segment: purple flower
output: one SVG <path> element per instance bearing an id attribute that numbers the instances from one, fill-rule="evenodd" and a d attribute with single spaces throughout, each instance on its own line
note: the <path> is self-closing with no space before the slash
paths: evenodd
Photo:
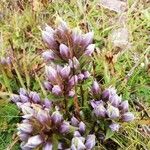
<path id="1" fill-rule="evenodd" d="M 52 28 L 48 26 L 45 28 L 45 31 L 42 31 L 42 38 L 45 43 L 47 43 L 50 48 L 56 48 L 57 46 L 57 44 L 54 38 L 54 32 Z M 50 28 L 51 28 L 51 29 L 50 30 Z"/>
<path id="2" fill-rule="evenodd" d="M 65 66 L 65 67 L 61 69 L 60 73 L 63 78 L 65 79 L 69 77 L 70 71 L 71 71 L 69 66 Z"/>
<path id="3" fill-rule="evenodd" d="M 111 123 L 113 124 L 109 125 L 110 129 L 113 131 L 119 131 L 120 125 L 117 123 Z"/>
<path id="4" fill-rule="evenodd" d="M 24 88 L 20 88 L 19 91 L 20 96 L 22 94 L 23 95 L 27 95 L 27 92 Z"/>
<path id="5" fill-rule="evenodd" d="M 63 59 L 64 58 L 69 59 L 69 54 L 70 56 L 69 52 L 69 48 L 64 44 L 60 44 L 59 50 L 60 48 L 60 53 Z"/>
<path id="6" fill-rule="evenodd" d="M 50 100 L 46 98 L 44 101 L 44 106 L 47 108 L 51 108 L 52 104 L 52 100 L 51 102 Z"/>
<path id="7" fill-rule="evenodd" d="M 91 100 L 90 105 L 91 103 L 91 105 L 94 109 L 101 104 L 103 104 L 103 101 L 101 100 L 99 101 Z"/>
<path id="8" fill-rule="evenodd" d="M 45 70 L 46 76 L 49 78 L 47 79 L 53 82 L 55 81 L 57 77 L 57 73 L 55 69 L 50 66 L 46 66 Z"/>
<path id="9" fill-rule="evenodd" d="M 35 148 L 43 142 L 41 137 L 39 136 L 41 135 L 37 135 L 30 137 L 27 142 L 23 147 L 30 148 Z"/>
<path id="10" fill-rule="evenodd" d="M 71 119 L 71 125 L 76 126 L 74 127 L 78 127 L 79 121 L 77 120 L 78 119 L 73 116 Z"/>
<path id="11" fill-rule="evenodd" d="M 75 75 L 71 77 L 71 80 L 70 78 L 68 85 L 69 83 L 69 87 L 71 87 L 77 84 L 78 80 L 78 79 L 77 75 Z"/>
<path id="12" fill-rule="evenodd" d="M 64 121 L 63 122 L 60 127 L 60 132 L 63 133 L 68 133 L 70 129 L 70 124 L 68 122 Z"/>
<path id="13" fill-rule="evenodd" d="M 81 133 L 85 132 L 86 126 L 82 121 L 79 123 L 79 130 Z"/>
<path id="14" fill-rule="evenodd" d="M 86 149 L 85 144 L 84 146 L 84 141 L 85 139 L 81 137 L 74 137 L 72 140 L 71 146 L 71 150 L 82 150 Z"/>
<path id="15" fill-rule="evenodd" d="M 29 137 L 28 133 L 22 132 L 23 131 L 18 131 L 17 134 L 19 137 L 21 141 L 26 141 Z"/>
<path id="16" fill-rule="evenodd" d="M 113 88 L 109 88 L 105 90 L 102 92 L 102 99 L 107 100 L 109 99 L 109 97 L 116 94 L 116 90 Z"/>
<path id="17" fill-rule="evenodd" d="M 118 107 L 121 101 L 121 98 L 116 94 L 112 95 L 109 96 L 109 101 L 113 106 Z"/>
<path id="18" fill-rule="evenodd" d="M 73 57 L 73 60 L 69 59 L 69 64 L 70 68 L 78 69 L 80 65 L 80 64 L 77 58 L 75 57 Z"/>
<path id="19" fill-rule="evenodd" d="M 29 95 L 29 96 L 33 101 L 34 102 L 36 103 L 41 101 L 39 94 L 36 92 L 31 91 Z"/>
<path id="20" fill-rule="evenodd" d="M 119 107 L 119 110 L 120 108 L 122 112 L 127 112 L 129 109 L 129 105 L 127 100 L 122 102 L 121 103 Z"/>
<path id="21" fill-rule="evenodd" d="M 40 122 L 44 124 L 44 123 L 50 119 L 50 116 L 48 111 L 40 109 L 38 112 L 37 111 L 36 117 Z"/>
<path id="22" fill-rule="evenodd" d="M 11 97 L 11 101 L 13 101 L 15 103 L 20 101 L 20 97 L 17 95 L 12 95 Z"/>
<path id="23" fill-rule="evenodd" d="M 87 49 L 86 47 L 85 55 L 92 56 L 90 55 L 94 52 L 95 46 L 95 44 L 92 44 L 88 45 Z"/>
<path id="24" fill-rule="evenodd" d="M 53 147 L 52 143 L 48 142 L 47 142 L 43 148 L 43 150 L 52 150 L 53 148 Z"/>
<path id="25" fill-rule="evenodd" d="M 108 105 L 107 112 L 107 114 L 110 119 L 114 119 L 119 118 L 119 109 L 111 105 Z"/>
<path id="26" fill-rule="evenodd" d="M 88 135 L 86 139 L 86 144 L 85 142 L 86 149 L 91 150 L 93 147 L 94 149 L 94 147 L 96 143 L 95 138 L 96 138 L 94 134 L 90 134 L 92 135 Z"/>
<path id="27" fill-rule="evenodd" d="M 42 53 L 42 57 L 43 57 L 45 61 L 54 61 L 56 59 L 56 55 L 53 51 L 49 50 L 50 51 L 46 51 Z"/>
<path id="28" fill-rule="evenodd" d="M 81 135 L 79 131 L 75 131 L 74 133 L 74 137 L 81 137 Z"/>
<path id="29" fill-rule="evenodd" d="M 97 95 L 100 94 L 101 90 L 98 83 L 96 82 L 98 81 L 94 81 L 92 86 L 92 90 L 93 94 Z"/>
<path id="30" fill-rule="evenodd" d="M 79 75 L 78 73 L 78 80 L 81 81 L 84 79 L 84 74 L 80 73 Z"/>
<path id="31" fill-rule="evenodd" d="M 33 129 L 32 130 L 32 125 L 28 123 L 20 123 L 22 124 L 18 124 L 18 128 L 17 129 L 22 132 L 29 133 L 31 133 Z"/>
<path id="32" fill-rule="evenodd" d="M 75 95 L 75 91 L 71 90 L 72 91 L 69 91 L 68 95 L 69 97 L 73 97 Z"/>
<path id="33" fill-rule="evenodd" d="M 135 119 L 134 115 L 130 112 L 126 112 L 128 113 L 124 113 L 122 116 L 122 121 L 129 122 L 134 120 Z"/>
<path id="34" fill-rule="evenodd" d="M 25 103 L 29 101 L 29 98 L 26 96 L 22 94 L 20 94 L 20 96 L 21 102 Z"/>
<path id="35" fill-rule="evenodd" d="M 97 117 L 105 117 L 107 112 L 102 102 L 101 104 L 100 104 L 94 108 L 94 112 Z"/>
<path id="36" fill-rule="evenodd" d="M 29 118 L 33 116 L 34 112 L 35 111 L 31 108 L 31 104 L 30 103 L 26 103 L 22 105 L 21 103 L 20 107 L 24 115 L 23 118 Z"/>
<path id="37" fill-rule="evenodd" d="M 59 85 L 54 85 L 52 89 L 52 93 L 56 95 L 60 95 L 62 92 L 62 91 Z"/>
<path id="38" fill-rule="evenodd" d="M 46 90 L 51 91 L 53 86 L 52 85 L 50 82 L 44 81 L 43 86 L 44 84 L 44 87 Z"/>
<path id="39" fill-rule="evenodd" d="M 87 46 L 92 43 L 94 34 L 93 32 L 89 32 L 85 34 L 84 37 L 84 42 L 85 46 Z"/>
<path id="40" fill-rule="evenodd" d="M 84 71 L 83 75 L 84 73 L 84 79 L 88 79 L 90 76 L 90 75 L 89 71 Z"/>
<path id="41" fill-rule="evenodd" d="M 57 109 L 54 113 L 53 111 L 53 114 L 51 116 L 52 121 L 56 124 L 58 124 L 62 122 L 63 121 L 63 117 Z"/>

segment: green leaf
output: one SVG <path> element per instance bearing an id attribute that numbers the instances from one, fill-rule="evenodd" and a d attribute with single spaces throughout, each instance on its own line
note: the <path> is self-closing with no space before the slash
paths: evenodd
<path id="1" fill-rule="evenodd" d="M 109 127 L 106 132 L 106 135 L 105 140 L 106 140 L 110 138 L 114 135 L 114 133 Z"/>

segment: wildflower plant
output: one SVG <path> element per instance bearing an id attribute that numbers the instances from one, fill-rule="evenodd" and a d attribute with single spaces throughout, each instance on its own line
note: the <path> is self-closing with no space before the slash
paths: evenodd
<path id="1" fill-rule="evenodd" d="M 20 90 L 18 95 L 14 95 L 10 98 L 18 107 L 22 112 L 22 121 L 18 125 L 18 131 L 17 133 L 21 141 L 21 149 L 25 150 L 34 149 L 36 148 L 45 150 L 60 149 L 82 150 L 86 149 L 90 150 L 97 146 L 99 142 L 105 138 L 107 129 L 109 129 L 113 132 L 118 131 L 121 126 L 122 122 L 129 122 L 134 120 L 134 115 L 129 110 L 129 106 L 128 101 L 122 101 L 122 98 L 117 93 L 116 89 L 111 87 L 102 90 L 97 81 L 93 78 L 93 85 L 89 88 L 87 105 L 82 104 L 77 98 L 82 96 L 77 91 L 79 85 L 84 85 L 84 80 L 88 79 L 92 74 L 90 66 L 92 58 L 92 54 L 95 48 L 95 44 L 93 44 L 93 32 L 83 34 L 79 31 L 75 29 L 70 29 L 65 22 L 61 20 L 59 26 L 54 29 L 47 25 L 42 32 L 42 37 L 48 48 L 42 55 L 46 65 L 45 68 L 45 80 L 43 81 L 43 85 L 47 92 L 54 95 L 54 100 L 49 100 L 48 98 L 42 99 L 38 93 L 34 91 L 28 91 L 22 88 Z M 73 108 L 75 108 L 79 106 L 78 115 Z M 70 103 L 72 99 L 76 100 L 76 103 Z M 63 97 L 63 101 L 59 99 Z M 88 112 L 89 117 L 86 117 Z"/>

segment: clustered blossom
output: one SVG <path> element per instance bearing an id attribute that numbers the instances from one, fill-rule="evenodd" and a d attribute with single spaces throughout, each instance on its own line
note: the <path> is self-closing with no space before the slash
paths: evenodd
<path id="1" fill-rule="evenodd" d="M 44 108 L 51 108 L 52 104 L 52 103 L 53 102 L 48 99 L 47 98 L 43 100 L 41 99 L 39 94 L 37 92 L 31 91 L 28 92 L 28 91 L 22 88 L 20 88 L 19 93 L 19 95 L 15 95 L 15 94 L 11 96 L 11 100 L 15 103 L 16 103 L 17 106 L 23 111 L 26 105 L 27 104 L 31 104 L 29 105 L 34 104 L 38 104 L 42 106 Z"/>
<path id="2" fill-rule="evenodd" d="M 46 90 L 47 90 L 58 96 L 70 96 L 70 97 L 74 96 L 75 92 L 74 91 L 74 86 L 78 83 L 88 78 L 89 76 L 89 75 L 88 71 L 85 71 L 76 75 L 73 75 L 73 71 L 72 71 L 70 66 L 67 65 L 63 67 L 59 65 L 53 67 L 51 66 L 46 66 L 46 75 L 47 81 L 46 81 L 43 83 Z"/>
<path id="3" fill-rule="evenodd" d="M 78 64 L 82 56 L 92 56 L 90 55 L 94 52 L 95 44 L 91 43 L 93 42 L 93 32 L 85 33 L 87 34 L 82 34 L 81 31 L 74 29 L 70 29 L 65 22 L 61 20 L 59 26 L 55 29 L 51 28 L 50 26 L 46 25 L 45 30 L 42 31 L 42 36 L 43 40 L 47 45 L 49 49 L 43 53 L 43 58 L 47 61 L 49 62 L 54 61 L 68 62 L 72 63 L 73 61 Z"/>
<path id="4" fill-rule="evenodd" d="M 90 104 L 92 105 L 94 115 L 99 119 L 104 118 L 111 121 L 111 123 L 109 126 L 112 131 L 118 131 L 120 127 L 119 122 L 129 122 L 133 120 L 134 120 L 134 115 L 130 112 L 129 111 L 129 105 L 127 99 L 126 101 L 122 101 L 121 97 L 117 95 L 117 90 L 116 92 L 115 88 L 110 87 L 107 89 L 103 91 L 102 92 L 97 82 L 95 80 L 94 82 L 91 90 L 93 95 L 96 99 L 93 99 Z"/>
<path id="5" fill-rule="evenodd" d="M 120 122 L 128 122 L 133 120 L 134 116 L 129 110 L 129 106 L 128 101 L 122 101 L 121 97 L 117 95 L 117 93 L 115 89 L 111 87 L 103 91 L 102 90 L 96 80 L 94 81 L 91 89 L 92 99 L 94 99 L 90 101 L 90 106 L 85 107 L 90 111 L 92 119 L 89 125 L 88 120 L 84 119 L 87 114 L 80 115 L 75 113 L 73 109 L 69 114 L 68 111 L 69 97 L 73 97 L 75 94 L 75 87 L 79 84 L 83 84 L 83 81 L 90 77 L 90 74 L 87 68 L 89 68 L 90 64 L 90 59 L 93 52 L 94 52 L 95 46 L 93 43 L 93 31 L 85 34 L 81 34 L 81 32 L 75 29 L 69 29 L 65 22 L 61 21 L 60 25 L 55 29 L 54 29 L 47 25 L 46 26 L 44 31 L 42 31 L 42 36 L 43 40 L 47 45 L 49 49 L 42 54 L 43 57 L 46 62 L 45 73 L 46 80 L 43 83 L 45 89 L 50 92 L 57 96 L 65 98 L 63 102 L 61 100 L 60 104 L 56 103 L 46 98 L 42 99 L 38 93 L 34 91 L 28 91 L 22 88 L 19 91 L 19 95 L 14 95 L 10 98 L 18 107 L 22 113 L 22 121 L 18 125 L 18 130 L 17 134 L 21 141 L 21 149 L 24 150 L 40 149 L 47 150 L 57 149 L 64 150 L 91 150 L 98 145 L 99 140 L 103 139 L 98 135 L 101 131 L 103 132 L 100 128 L 101 121 L 106 121 L 109 128 L 113 131 L 118 131 L 120 127 Z M 62 106 L 64 102 L 66 111 Z M 68 101 L 66 104 L 66 97 Z"/>

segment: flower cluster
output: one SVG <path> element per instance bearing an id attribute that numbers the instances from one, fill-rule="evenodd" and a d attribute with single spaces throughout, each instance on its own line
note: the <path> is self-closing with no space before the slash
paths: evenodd
<path id="1" fill-rule="evenodd" d="M 122 101 L 121 97 L 117 95 L 117 91 L 113 88 L 111 87 L 103 91 L 101 91 L 101 90 L 97 82 L 98 81 L 94 81 L 92 88 L 92 93 L 95 98 L 95 99 L 92 100 L 91 103 L 90 103 L 93 109 L 93 112 L 96 117 L 100 119 L 100 118 L 104 118 L 110 121 L 112 123 L 108 126 L 110 127 L 112 131 L 118 131 L 120 127 L 119 123 L 117 122 L 129 122 L 133 120 L 134 120 L 134 115 L 130 112 L 129 111 L 129 105 L 127 99 L 126 101 Z"/>
<path id="2" fill-rule="evenodd" d="M 42 31 L 42 36 L 43 40 L 47 45 L 49 49 L 49 50 L 44 52 L 43 55 L 44 59 L 47 61 L 59 61 L 68 63 L 68 62 L 72 63 L 72 62 L 76 63 L 76 62 L 80 61 L 81 57 L 87 56 L 91 56 L 92 52 L 93 53 L 95 46 L 96 45 L 92 44 L 93 40 L 93 32 L 85 33 L 87 34 L 82 34 L 81 31 L 75 29 L 71 30 L 64 21 L 61 20 L 59 26 L 55 29 L 54 29 L 47 25 L 46 26 L 44 31 Z"/>
<path id="3" fill-rule="evenodd" d="M 85 71 L 76 75 L 73 74 L 73 71 L 72 71 L 70 66 L 66 65 L 63 67 L 59 65 L 53 67 L 51 66 L 47 66 L 46 69 L 46 73 L 47 81 L 44 82 L 44 86 L 46 90 L 50 91 L 54 94 L 58 96 L 68 96 L 73 97 L 75 93 L 73 88 L 77 83 L 82 81 L 88 78 L 90 75 L 88 71 Z"/>
<path id="4" fill-rule="evenodd" d="M 75 105 L 80 102 L 74 98 L 74 103 L 69 101 L 69 97 L 74 97 L 77 87 L 78 89 L 78 84 L 82 85 L 86 79 L 90 77 L 90 73 L 88 69 L 90 65 L 90 59 L 95 47 L 93 43 L 93 33 L 91 32 L 84 34 L 75 29 L 69 29 L 65 22 L 61 21 L 60 25 L 55 29 L 54 29 L 47 25 L 42 33 L 43 40 L 47 45 L 49 49 L 42 54 L 43 57 L 46 62 L 45 73 L 46 78 L 43 84 L 46 90 L 62 98 L 55 97 L 53 98 L 58 98 L 58 101 L 51 101 L 48 99 L 42 99 L 38 93 L 33 91 L 28 91 L 22 88 L 20 90 L 18 95 L 13 95 L 11 99 L 19 108 L 22 112 L 23 121 L 18 125 L 18 131 L 17 133 L 21 141 L 21 149 L 25 150 L 38 149 L 49 150 L 56 149 L 65 150 L 63 149 L 78 150 L 92 150 L 101 139 L 101 131 L 105 133 L 104 129 L 101 130 L 100 127 L 103 122 L 107 122 L 105 125 L 113 131 L 118 131 L 120 127 L 120 122 L 128 122 L 134 120 L 134 115 L 129 110 L 129 106 L 128 101 L 122 101 L 121 97 L 117 95 L 117 93 L 115 89 L 111 87 L 103 91 L 101 89 L 97 81 L 94 81 L 91 91 L 93 100 L 90 101 L 90 105 L 82 106 L 86 108 L 91 115 L 92 119 L 85 119 L 86 114 L 81 107 L 77 114 L 73 109 L 70 113 L 68 108 L 72 108 L 73 104 Z M 60 99 L 64 98 L 64 102 Z"/>
<path id="5" fill-rule="evenodd" d="M 83 121 L 79 121 L 76 117 L 73 116 L 71 119 L 70 124 L 71 122 L 71 125 L 77 128 L 74 132 L 74 136 L 71 141 L 71 150 L 83 150 L 87 149 L 89 150 L 93 149 L 96 144 L 96 136 L 93 134 L 84 135 L 86 134 L 85 130 L 86 132 L 86 126 L 84 122 Z"/>
<path id="6" fill-rule="evenodd" d="M 13 95 L 11 99 L 11 100 L 17 104 L 17 105 L 21 110 L 23 114 L 23 121 L 19 124 L 18 125 L 18 131 L 17 133 L 19 137 L 22 142 L 20 147 L 24 150 L 31 149 L 39 147 L 43 147 L 44 150 L 51 150 L 55 139 L 54 138 L 55 135 L 60 136 L 62 136 L 62 134 L 68 134 L 70 130 L 71 127 L 69 122 L 64 120 L 63 116 L 60 112 L 57 106 L 55 109 L 57 110 L 53 111 L 52 103 L 48 99 L 42 100 L 41 100 L 39 95 L 35 92 L 31 91 L 32 92 L 28 92 L 25 90 L 20 88 L 19 95 Z M 58 146 L 60 147 L 60 143 Z"/>

